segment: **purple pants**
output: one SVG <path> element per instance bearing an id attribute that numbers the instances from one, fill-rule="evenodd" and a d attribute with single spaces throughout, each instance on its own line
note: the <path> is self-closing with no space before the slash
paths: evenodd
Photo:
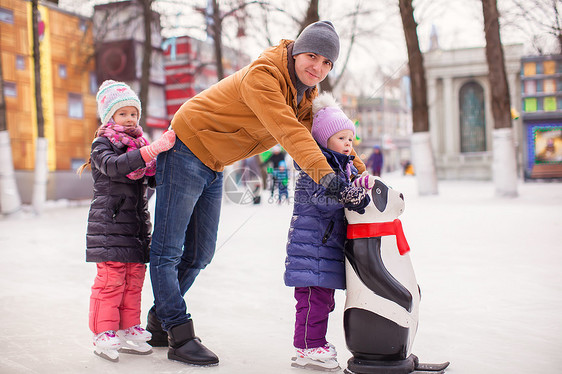
<path id="1" fill-rule="evenodd" d="M 296 311 L 296 317 L 294 337 L 294 347 L 303 349 L 308 348 L 314 348 L 323 346 L 327 343 L 326 336 L 329 313 L 333 311 L 335 306 L 334 295 L 335 290 L 321 287 L 295 287 Z"/>

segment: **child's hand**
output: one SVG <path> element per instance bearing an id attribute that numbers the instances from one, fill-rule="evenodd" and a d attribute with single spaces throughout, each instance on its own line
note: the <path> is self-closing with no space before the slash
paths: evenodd
<path id="1" fill-rule="evenodd" d="M 365 171 L 358 177 L 352 182 L 353 186 L 357 187 L 361 187 L 369 190 L 372 189 L 375 183 L 375 177 L 371 175 L 366 171 Z"/>
<path id="2" fill-rule="evenodd" d="M 352 186 L 348 186 L 342 191 L 340 200 L 344 205 L 344 207 L 350 210 L 358 212 L 359 214 L 363 214 L 365 211 L 365 207 L 367 207 L 371 200 L 369 195 L 368 190 L 362 187 Z"/>
<path id="3" fill-rule="evenodd" d="M 140 148 L 140 150 L 142 157 L 145 162 L 149 162 L 153 159 L 160 153 L 168 150 L 172 148 L 176 140 L 176 136 L 174 130 L 170 130 L 163 133 L 161 137 L 149 145 L 144 147 Z"/>

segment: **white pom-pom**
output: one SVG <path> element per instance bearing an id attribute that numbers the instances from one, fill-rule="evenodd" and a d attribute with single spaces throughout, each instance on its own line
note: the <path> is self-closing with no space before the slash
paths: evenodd
<path id="1" fill-rule="evenodd" d="M 333 95 L 330 93 L 326 92 L 321 94 L 318 97 L 313 100 L 312 107 L 312 112 L 314 116 L 320 109 L 322 109 L 328 107 L 333 107 L 340 108 L 340 107 Z"/>

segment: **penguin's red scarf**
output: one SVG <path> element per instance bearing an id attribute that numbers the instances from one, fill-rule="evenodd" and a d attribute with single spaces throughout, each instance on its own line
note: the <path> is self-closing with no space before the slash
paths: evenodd
<path id="1" fill-rule="evenodd" d="M 395 235 L 399 252 L 402 255 L 406 254 L 410 249 L 403 232 L 401 221 L 398 219 L 393 220 L 395 221 L 387 222 L 368 223 L 356 224 L 348 224 L 347 229 L 347 239 L 353 239 L 375 237 Z"/>

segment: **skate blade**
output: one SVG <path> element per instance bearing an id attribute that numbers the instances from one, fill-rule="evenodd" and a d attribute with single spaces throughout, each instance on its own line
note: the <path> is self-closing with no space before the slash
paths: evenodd
<path id="1" fill-rule="evenodd" d="M 418 363 L 418 364 L 415 368 L 416 370 L 421 371 L 441 371 L 446 369 L 450 364 L 450 362 L 446 361 L 448 362 L 438 363 Z"/>
<path id="2" fill-rule="evenodd" d="M 148 355 L 153 353 L 153 350 L 151 349 L 144 351 L 140 351 L 132 348 L 128 348 L 122 347 L 124 348 L 120 348 L 119 351 L 121 353 L 129 354 L 144 355 Z"/>
<path id="3" fill-rule="evenodd" d="M 293 357 L 290 359 L 292 360 L 291 367 L 320 371 L 329 372 L 333 372 L 341 370 L 339 365 L 336 360 L 329 360 L 333 362 L 331 362 L 316 360 Z M 332 366 L 335 364 L 337 366 Z"/>
<path id="4" fill-rule="evenodd" d="M 119 352 L 127 353 L 128 354 L 147 355 L 152 353 L 152 346 L 151 346 L 145 342 L 139 343 L 138 344 L 130 342 L 126 341 L 128 342 L 122 342 L 122 346 L 119 350 Z"/>
<path id="5" fill-rule="evenodd" d="M 105 352 L 103 351 L 97 352 L 99 351 L 94 350 L 94 354 L 102 358 L 112 362 L 117 362 L 119 361 L 119 357 L 117 351 L 116 352 L 116 356 L 115 354 L 109 355 Z M 111 357 L 112 356 L 114 357 Z"/>

